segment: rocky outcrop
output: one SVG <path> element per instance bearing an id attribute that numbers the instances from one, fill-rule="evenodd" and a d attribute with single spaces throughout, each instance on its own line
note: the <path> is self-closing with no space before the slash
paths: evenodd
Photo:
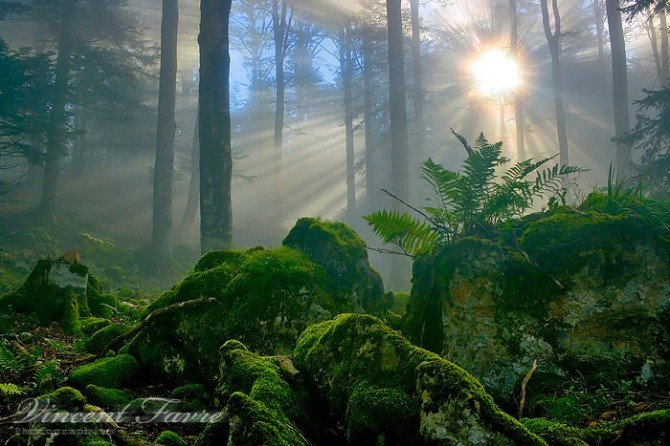
<path id="1" fill-rule="evenodd" d="M 667 232 L 659 223 L 639 212 L 614 213 L 585 208 L 564 208 L 545 214 L 535 214 L 501 228 L 495 237 L 461 239 L 415 261 L 413 288 L 404 325 L 405 334 L 414 342 L 438 353 L 472 373 L 501 401 L 509 401 L 519 390 L 519 384 L 537 359 L 539 367 L 530 383 L 531 394 L 552 393 L 573 376 L 580 376 L 587 385 L 607 385 L 618 380 L 628 380 L 649 387 L 667 389 L 670 353 L 670 261 Z"/>

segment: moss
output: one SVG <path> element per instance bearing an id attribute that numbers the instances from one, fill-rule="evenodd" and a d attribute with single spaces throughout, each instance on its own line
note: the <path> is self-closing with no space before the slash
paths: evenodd
<path id="1" fill-rule="evenodd" d="M 100 437 L 87 437 L 77 442 L 81 446 L 114 446 L 114 443 Z"/>
<path id="2" fill-rule="evenodd" d="M 390 426 L 413 426 L 395 434 L 398 444 L 414 444 L 417 437 L 424 441 L 432 441 L 444 444 L 497 444 L 544 445 L 543 441 L 498 408 L 479 382 L 462 369 L 432 353 L 416 347 L 372 316 L 348 314 L 308 328 L 299 340 L 295 353 L 296 366 L 308 374 L 321 394 L 357 438 L 377 438 L 379 434 L 375 422 Z M 390 395 L 388 400 L 376 398 L 385 391 Z M 414 408 L 411 412 L 397 410 L 398 403 L 401 407 Z"/>
<path id="3" fill-rule="evenodd" d="M 85 318 L 80 318 L 81 329 L 84 334 L 89 336 L 101 329 L 113 323 L 108 319 L 96 317 L 87 317 Z"/>
<path id="4" fill-rule="evenodd" d="M 125 333 L 130 329 L 127 326 L 118 324 L 111 324 L 95 332 L 85 343 L 85 348 L 88 352 L 97 354 L 115 338 Z"/>
<path id="5" fill-rule="evenodd" d="M 354 230 L 342 223 L 310 218 L 300 218 L 283 241 L 283 245 L 294 248 L 304 253 L 309 259 L 323 268 L 327 276 L 326 291 L 333 296 L 339 311 L 350 311 L 349 308 L 357 308 L 361 311 L 365 311 L 380 313 L 389 308 L 391 304 L 390 297 L 385 294 L 381 277 L 369 264 L 366 244 Z"/>
<path id="6" fill-rule="evenodd" d="M 323 288 L 324 277 L 321 268 L 311 262 L 302 253 L 290 248 L 283 247 L 273 250 L 255 250 L 245 252 L 244 261 L 235 266 L 227 263 L 204 271 L 192 273 L 162 297 L 154 306 L 159 307 L 204 296 L 213 297 L 216 301 L 175 313 L 158 321 L 139 333 L 129 346 L 129 351 L 138 357 L 142 365 L 150 372 L 163 378 L 172 377 L 176 383 L 187 378 L 215 386 L 219 364 L 218 348 L 226 339 L 239 339 L 254 350 L 265 354 L 286 353 L 291 351 L 300 332 L 313 321 L 330 318 L 335 310 Z"/>
<path id="7" fill-rule="evenodd" d="M 222 346 L 221 379 L 217 391 L 221 399 L 226 405 L 225 411 L 226 417 L 218 425 L 209 426 L 195 444 L 216 444 L 226 442 L 233 444 L 275 445 L 279 446 L 304 445 L 308 444 L 294 423 L 298 411 L 296 399 L 288 384 L 281 376 L 280 371 L 274 358 L 259 356 L 249 351 L 244 345 L 237 341 L 228 341 Z"/>
<path id="8" fill-rule="evenodd" d="M 79 318 L 90 316 L 87 300 L 87 282 L 89 274 L 88 267 L 81 265 L 72 266 L 60 260 L 44 259 L 38 261 L 31 273 L 19 289 L 7 295 L 0 297 L 0 309 L 9 309 L 14 312 L 36 315 L 39 325 L 48 325 L 53 322 L 59 323 L 68 334 L 77 335 L 81 334 L 81 330 Z"/>
<path id="9" fill-rule="evenodd" d="M 138 367 L 137 361 L 131 356 L 126 354 L 100 359 L 91 363 L 80 366 L 73 370 L 69 377 L 69 382 L 80 388 L 86 388 L 87 385 L 92 384 L 102 387 L 113 388 L 118 388 L 128 383 L 136 372 Z"/>
<path id="10" fill-rule="evenodd" d="M 171 396 L 175 398 L 184 399 L 198 399 L 202 401 L 206 401 L 209 397 L 202 384 L 185 384 L 187 385 L 180 386 L 176 388 L 171 392 Z"/>
<path id="11" fill-rule="evenodd" d="M 101 387 L 91 384 L 89 384 L 86 388 L 85 392 L 88 400 L 90 403 L 107 409 L 123 407 L 130 402 L 130 399 L 124 391 L 117 389 L 113 389 Z"/>
<path id="12" fill-rule="evenodd" d="M 79 390 L 77 390 L 71 387 L 61 387 L 53 392 L 39 396 L 38 399 L 42 401 L 48 401 L 50 405 L 54 405 L 60 409 L 82 409 L 86 403 L 86 399 Z"/>
<path id="13" fill-rule="evenodd" d="M 614 445 L 635 445 L 639 444 L 666 445 L 670 439 L 670 410 L 658 410 L 637 415 L 615 422 L 602 422 L 587 428 L 575 428 L 559 422 L 551 421 L 542 418 L 536 419 L 525 419 L 521 422 L 529 429 L 541 436 L 552 446 Z"/>
<path id="14" fill-rule="evenodd" d="M 88 302 L 91 313 L 94 316 L 105 318 L 110 318 L 114 315 L 115 311 L 119 305 L 119 301 L 117 297 L 111 294 L 106 294 L 97 294 L 90 297 Z"/>
<path id="15" fill-rule="evenodd" d="M 238 266 L 246 259 L 245 251 L 240 251 L 229 250 L 225 251 L 212 251 L 205 254 L 196 264 L 193 271 L 200 272 L 205 271 L 225 264 Z"/>
<path id="16" fill-rule="evenodd" d="M 164 446 L 186 446 L 187 443 L 177 434 L 174 431 L 166 430 L 161 432 L 155 441 L 156 444 Z"/>

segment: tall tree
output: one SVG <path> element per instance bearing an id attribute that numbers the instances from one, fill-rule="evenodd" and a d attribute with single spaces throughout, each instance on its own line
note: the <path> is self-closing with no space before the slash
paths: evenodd
<path id="1" fill-rule="evenodd" d="M 287 17 L 287 11 L 288 9 L 287 0 L 273 0 L 273 6 L 272 14 L 275 57 L 276 101 L 275 117 L 274 140 L 274 147 L 275 155 L 278 159 L 281 155 L 283 140 L 284 117 L 285 111 L 285 93 L 286 85 L 284 64 L 289 46 L 289 36 L 292 17 Z"/>
<path id="2" fill-rule="evenodd" d="M 74 39 L 73 19 L 75 13 L 73 0 L 60 0 L 60 24 L 58 32 L 58 52 L 54 77 L 53 96 L 50 114 L 49 126 L 47 132 L 47 151 L 45 157 L 44 173 L 39 211 L 46 218 L 52 218 L 55 212 L 56 198 L 60 168 L 60 160 L 66 151 L 67 113 L 68 85 L 70 81 Z"/>
<path id="3" fill-rule="evenodd" d="M 350 21 L 346 19 L 346 23 L 341 28 L 339 32 L 339 45 L 340 74 L 342 85 L 345 129 L 346 161 L 347 207 L 347 216 L 352 219 L 355 214 L 356 199 L 355 182 L 354 138 L 354 125 L 353 121 L 354 117 L 353 104 L 353 87 L 354 67 L 352 30 Z"/>
<path id="4" fill-rule="evenodd" d="M 375 73 L 374 68 L 376 60 L 374 48 L 373 33 L 374 28 L 368 25 L 363 27 L 362 36 L 363 72 L 363 86 L 365 145 L 366 196 L 368 208 L 372 205 L 373 188 L 375 183 L 374 176 L 373 155 L 376 138 L 375 130 L 376 126 L 375 111 Z"/>
<path id="5" fill-rule="evenodd" d="M 203 253 L 213 250 L 231 247 L 232 241 L 232 163 L 230 89 L 230 56 L 229 23 L 232 0 L 201 0 L 201 18 L 199 39 L 200 55 L 199 115 L 200 155 L 200 199 L 201 221 L 201 249 Z"/>
<path id="6" fill-rule="evenodd" d="M 597 41 L 597 51 L 599 67 L 604 70 L 605 66 L 604 43 L 604 27 L 606 19 L 604 0 L 592 0 L 593 18 L 594 25 L 595 25 Z"/>
<path id="7" fill-rule="evenodd" d="M 515 117 L 517 148 L 517 159 L 522 160 L 526 159 L 525 150 L 525 120 L 523 102 L 520 94 L 517 90 L 514 97 Z M 519 48 L 518 25 L 518 19 L 517 0 L 509 0 L 509 6 L 511 22 L 510 45 L 510 51 L 511 55 L 516 61 L 518 66 L 522 66 L 519 62 Z"/>
<path id="8" fill-rule="evenodd" d="M 172 246 L 172 194 L 176 124 L 175 110 L 176 105 L 177 59 L 178 31 L 179 14 L 178 7 L 178 0 L 162 0 L 161 50 L 161 60 L 159 84 L 158 118 L 157 129 L 157 140 L 153 187 L 153 223 L 152 246 L 156 254 L 163 257 L 171 255 Z"/>
<path id="9" fill-rule="evenodd" d="M 179 233 L 183 236 L 190 234 L 193 230 L 199 206 L 200 194 L 200 172 L 199 159 L 200 155 L 199 138 L 199 113 L 196 111 L 196 118 L 193 135 L 191 151 L 191 174 L 189 184 L 189 189 L 186 207 L 179 226 Z"/>
<path id="10" fill-rule="evenodd" d="M 560 164 L 565 166 L 569 165 L 569 157 L 564 98 L 563 84 L 560 59 L 561 49 L 561 18 L 557 0 L 552 0 L 553 30 L 547 0 L 540 0 L 541 5 L 544 31 L 547 39 L 550 51 L 552 66 L 552 77 L 553 81 L 556 122 L 560 155 Z"/>
<path id="11" fill-rule="evenodd" d="M 393 193 L 404 200 L 409 200 L 408 136 L 404 64 L 404 43 L 401 0 L 387 0 L 387 18 L 389 65 L 390 112 L 391 138 L 391 172 Z M 407 264 L 401 257 L 396 255 L 391 258 L 391 286 L 396 289 L 402 289 L 406 284 L 405 278 L 407 274 Z M 399 205 L 394 201 L 394 207 Z"/>
<path id="12" fill-rule="evenodd" d="M 661 37 L 661 85 L 667 85 L 670 79 L 670 55 L 669 51 L 668 34 L 667 13 L 666 6 L 657 10 L 660 19 Z"/>
<path id="13" fill-rule="evenodd" d="M 405 200 L 409 198 L 408 140 L 405 81 L 404 66 L 404 44 L 401 0 L 386 0 L 387 7 L 389 58 L 389 78 L 390 100 L 391 132 L 391 164 L 393 192 L 401 198 Z"/>
<path id="14" fill-rule="evenodd" d="M 616 146 L 615 166 L 618 174 L 623 176 L 627 174 L 629 170 L 630 145 L 618 138 L 623 138 L 631 129 L 629 112 L 628 81 L 626 50 L 619 4 L 619 0 L 606 0 L 606 6 L 612 56 L 613 92 L 613 98 L 615 133 L 617 139 Z"/>
<path id="15" fill-rule="evenodd" d="M 411 42 L 413 77 L 414 133 L 414 141 L 416 145 L 416 150 L 419 151 L 423 148 L 425 137 L 424 108 L 425 96 L 423 86 L 423 77 L 421 59 L 421 29 L 420 12 L 419 8 L 420 4 L 419 0 L 410 0 L 412 37 Z"/>

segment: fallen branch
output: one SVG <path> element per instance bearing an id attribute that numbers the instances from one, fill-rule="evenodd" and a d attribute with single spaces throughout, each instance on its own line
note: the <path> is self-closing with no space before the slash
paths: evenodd
<path id="1" fill-rule="evenodd" d="M 519 408 L 519 413 L 518 418 L 522 418 L 525 409 L 526 401 L 526 390 L 528 383 L 537 369 L 539 365 L 538 361 L 539 360 L 535 359 L 530 369 L 527 373 L 522 381 L 521 386 L 521 390 Z"/>

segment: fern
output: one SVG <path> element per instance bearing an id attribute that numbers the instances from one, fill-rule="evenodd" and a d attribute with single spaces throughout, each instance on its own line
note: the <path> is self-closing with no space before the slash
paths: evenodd
<path id="1" fill-rule="evenodd" d="M 415 254 L 433 246 L 439 238 L 439 233 L 432 227 L 428 224 L 420 221 L 407 214 L 396 211 L 392 211 L 381 210 L 372 213 L 364 218 L 371 226 L 374 233 L 380 237 L 386 243 L 392 243 L 398 246 L 404 251 L 409 254 Z"/>
<path id="2" fill-rule="evenodd" d="M 21 395 L 24 393 L 24 389 L 15 384 L 11 383 L 0 383 L 0 395 L 9 396 L 14 396 Z"/>
<path id="3" fill-rule="evenodd" d="M 502 142 L 490 143 L 482 133 L 471 147 L 466 138 L 452 131 L 468 154 L 460 173 L 451 171 L 429 158 L 422 165 L 422 176 L 432 190 L 432 199 L 437 206 L 426 207 L 421 211 L 414 208 L 426 221 L 419 220 L 406 213 L 383 211 L 378 211 L 364 217 L 384 243 L 393 243 L 411 255 L 429 249 L 437 243 L 449 242 L 474 233 L 489 232 L 502 222 L 522 215 L 532 207 L 536 198 L 548 198 L 550 204 L 565 200 L 564 178 L 571 174 L 583 172 L 579 167 L 556 165 L 544 167 L 557 156 L 548 157 L 538 160 L 527 159 L 516 163 L 499 174 L 501 168 L 511 161 L 502 155 Z"/>

